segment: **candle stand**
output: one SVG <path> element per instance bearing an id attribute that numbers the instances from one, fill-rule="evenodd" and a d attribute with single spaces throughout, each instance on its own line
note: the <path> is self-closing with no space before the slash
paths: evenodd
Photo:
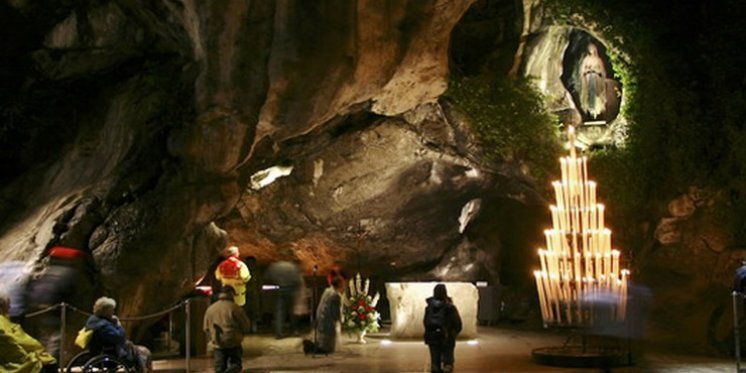
<path id="1" fill-rule="evenodd" d="M 587 157 L 577 155 L 574 127 L 570 126 L 567 132 L 569 155 L 560 158 L 561 179 L 552 183 L 556 203 L 550 206 L 552 228 L 545 230 L 546 248 L 538 249 L 540 269 L 534 270 L 534 275 L 542 318 L 545 326 L 568 331 L 569 337 L 563 346 L 541 348 L 534 350 L 532 354 L 535 361 L 542 364 L 578 367 L 600 367 L 626 365 L 630 362 L 629 348 L 619 348 L 624 343 L 605 343 L 618 340 L 600 336 L 618 335 L 609 332 L 619 326 L 624 326 L 627 309 L 629 271 L 621 266 L 621 251 L 612 248 L 611 231 L 605 224 L 605 206 L 597 201 L 597 183 L 589 179 Z"/>

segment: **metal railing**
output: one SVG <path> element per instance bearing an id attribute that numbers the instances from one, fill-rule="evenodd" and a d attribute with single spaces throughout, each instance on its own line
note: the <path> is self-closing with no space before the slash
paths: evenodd
<path id="1" fill-rule="evenodd" d="M 119 320 L 124 322 L 139 321 L 161 317 L 168 314 L 170 316 L 173 312 L 183 307 L 185 314 L 185 367 L 187 372 L 190 372 L 191 346 L 191 321 L 190 300 L 186 299 L 167 309 L 146 315 L 126 317 L 119 318 Z M 62 302 L 40 310 L 25 314 L 23 318 L 31 318 L 60 309 L 60 339 L 59 360 L 58 365 L 63 372 L 66 365 L 66 359 L 65 342 L 67 327 L 67 311 L 69 310 L 85 316 L 91 316 L 93 314 L 65 302 Z M 169 341 L 170 341 L 171 325 L 171 319 L 169 316 Z"/>
<path id="2" fill-rule="evenodd" d="M 733 311 L 733 324 L 734 332 L 735 354 L 737 373 L 741 373 L 745 371 L 741 369 L 740 335 L 739 316 L 739 300 L 743 299 L 744 295 L 737 291 L 732 291 Z"/>

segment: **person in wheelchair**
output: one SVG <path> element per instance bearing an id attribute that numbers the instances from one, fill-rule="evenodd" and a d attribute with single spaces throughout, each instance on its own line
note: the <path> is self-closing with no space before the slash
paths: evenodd
<path id="1" fill-rule="evenodd" d="M 94 331 L 87 345 L 87 347 L 91 354 L 96 355 L 104 353 L 110 354 L 122 360 L 135 367 L 140 372 L 148 372 L 151 370 L 150 351 L 146 348 L 142 346 L 138 346 L 127 340 L 124 329 L 115 314 L 116 302 L 113 298 L 101 297 L 94 304 L 93 311 L 93 315 L 89 317 L 84 328 Z"/>

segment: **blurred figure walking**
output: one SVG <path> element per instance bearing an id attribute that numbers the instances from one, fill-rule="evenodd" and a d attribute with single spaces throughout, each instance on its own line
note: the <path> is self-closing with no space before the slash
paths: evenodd
<path id="1" fill-rule="evenodd" d="M 217 373 L 233 373 L 242 371 L 242 342 L 245 334 L 250 332 L 250 323 L 245 313 L 241 307 L 234 303 L 234 289 L 226 286 L 220 291 L 218 301 L 210 306 L 206 311 L 203 322 L 203 328 L 208 335 L 211 343 L 214 347 L 214 368 Z"/>
<path id="2" fill-rule="evenodd" d="M 300 277 L 300 283 L 297 290 L 294 295 L 293 309 L 292 318 L 292 325 L 294 325 L 293 332 L 295 336 L 299 335 L 298 328 L 301 319 L 305 316 L 309 314 L 309 293 L 307 290 L 305 281 L 302 275 Z"/>
<path id="3" fill-rule="evenodd" d="M 425 329 L 424 340 L 429 347 L 431 358 L 431 372 L 453 372 L 454 360 L 455 341 L 462 328 L 462 324 L 460 316 L 450 297 L 448 297 L 446 288 L 444 284 L 439 284 L 434 287 L 433 297 L 427 298 L 427 306 L 425 311 L 424 322 Z"/>
<path id="4" fill-rule="evenodd" d="M 251 275 L 247 266 L 239 258 L 239 250 L 237 246 L 232 246 L 227 249 L 227 259 L 220 263 L 215 272 L 216 279 L 220 281 L 223 286 L 229 286 L 235 291 L 234 300 L 235 304 L 242 307 L 246 302 L 246 283 L 251 279 Z"/>
<path id="5" fill-rule="evenodd" d="M 279 261 L 270 265 L 265 273 L 265 281 L 278 286 L 275 308 L 274 326 L 275 328 L 275 336 L 279 339 L 284 337 L 283 331 L 284 323 L 287 317 L 292 314 L 289 310 L 294 306 L 298 292 L 303 281 L 301 272 L 295 263 L 287 261 Z M 291 317 L 291 328 L 293 333 L 297 333 L 297 320 Z"/>
<path id="6" fill-rule="evenodd" d="M 37 277 L 30 280 L 26 290 L 26 313 L 39 311 L 62 302 L 77 304 L 90 301 L 94 292 L 94 282 L 93 278 L 95 271 L 93 262 L 91 257 L 87 252 L 73 248 L 57 246 L 48 251 L 48 264 L 45 270 Z M 53 356 L 59 357 L 60 341 L 60 326 L 61 310 L 57 309 L 23 321 L 23 325 L 31 334 L 36 336 Z"/>

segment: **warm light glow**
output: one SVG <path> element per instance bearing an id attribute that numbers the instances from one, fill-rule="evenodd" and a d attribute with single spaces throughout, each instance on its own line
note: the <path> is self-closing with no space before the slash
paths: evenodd
<path id="1" fill-rule="evenodd" d="M 472 340 L 467 341 L 467 344 L 471 346 L 479 345 L 478 340 L 474 339 Z"/>
<path id="2" fill-rule="evenodd" d="M 380 344 L 384 346 L 388 346 L 392 344 L 392 341 L 388 339 L 385 339 L 381 340 Z"/>
<path id="3" fill-rule="evenodd" d="M 274 166 L 257 172 L 250 177 L 250 185 L 252 189 L 257 190 L 261 189 L 274 182 L 276 179 L 290 175 L 293 170 L 293 166 Z"/>
<path id="4" fill-rule="evenodd" d="M 537 249 L 541 267 L 534 274 L 544 324 L 573 325 L 588 325 L 593 323 L 593 309 L 586 301 L 598 293 L 611 294 L 616 301 L 614 316 L 617 320 L 623 320 L 626 313 L 628 270 L 620 268 L 621 251 L 611 248 L 611 231 L 604 225 L 605 206 L 596 201 L 596 182 L 588 180 L 587 157 L 577 157 L 574 127 L 570 126 L 568 130 L 568 142 L 569 156 L 560 157 L 562 180 L 552 182 L 556 204 L 550 206 L 553 229 L 545 229 L 546 248 Z"/>

